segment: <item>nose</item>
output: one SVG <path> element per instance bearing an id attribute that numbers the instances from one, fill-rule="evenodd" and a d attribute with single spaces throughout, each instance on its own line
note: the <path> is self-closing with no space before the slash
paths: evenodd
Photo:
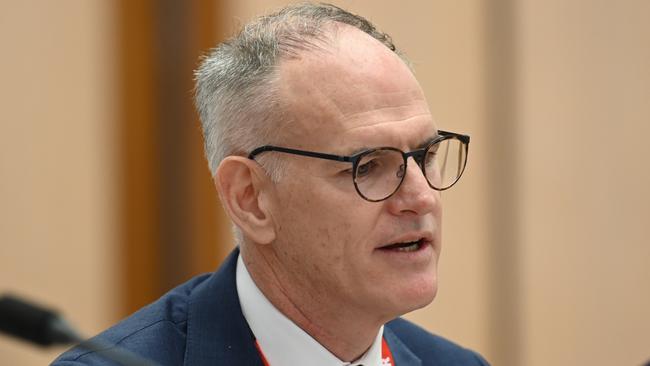
<path id="1" fill-rule="evenodd" d="M 413 214 L 420 216 L 430 213 L 435 213 L 440 211 L 441 207 L 440 196 L 440 192 L 430 187 L 420 167 L 412 157 L 408 157 L 411 161 L 407 162 L 406 170 L 400 173 L 405 174 L 399 190 L 386 201 L 391 212 L 396 215 Z"/>

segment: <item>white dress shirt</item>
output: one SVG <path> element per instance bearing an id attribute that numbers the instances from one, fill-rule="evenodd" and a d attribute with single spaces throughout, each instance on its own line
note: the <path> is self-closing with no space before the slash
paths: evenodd
<path id="1" fill-rule="evenodd" d="M 339 359 L 283 314 L 264 296 L 251 277 L 240 255 L 237 262 L 236 275 L 236 286 L 243 314 L 257 340 L 258 344 L 270 366 L 292 366 L 299 365 L 322 366 L 382 366 L 381 361 L 383 325 L 380 329 L 372 345 L 364 355 L 354 362 L 346 362 Z"/>

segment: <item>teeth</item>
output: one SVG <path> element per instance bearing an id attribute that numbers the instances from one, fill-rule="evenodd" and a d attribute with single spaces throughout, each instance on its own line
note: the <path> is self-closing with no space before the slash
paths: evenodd
<path id="1" fill-rule="evenodd" d="M 422 239 L 416 241 L 410 242 L 394 243 L 396 244 L 387 245 L 383 247 L 381 247 L 381 249 L 386 250 L 393 250 L 403 252 L 412 252 L 417 250 L 421 247 L 424 242 Z"/>
<path id="2" fill-rule="evenodd" d="M 414 242 L 410 245 L 401 247 L 397 247 L 396 250 L 400 252 L 411 252 L 416 251 L 419 247 L 419 241 L 415 242 Z"/>

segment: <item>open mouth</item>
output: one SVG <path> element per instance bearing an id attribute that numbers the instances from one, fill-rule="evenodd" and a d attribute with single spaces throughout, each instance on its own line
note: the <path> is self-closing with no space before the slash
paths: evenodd
<path id="1" fill-rule="evenodd" d="M 377 249 L 389 251 L 406 252 L 413 252 L 417 251 L 426 245 L 427 242 L 422 238 L 416 241 L 398 243 L 390 244 Z"/>

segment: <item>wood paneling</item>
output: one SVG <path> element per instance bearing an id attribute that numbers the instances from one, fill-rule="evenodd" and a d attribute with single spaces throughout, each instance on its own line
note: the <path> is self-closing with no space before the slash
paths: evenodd
<path id="1" fill-rule="evenodd" d="M 132 1 L 122 0 L 118 7 L 120 75 L 119 97 L 120 111 L 121 174 L 118 178 L 121 189 L 120 229 L 122 246 L 124 314 L 132 312 L 196 273 L 213 270 L 230 246 L 230 229 L 219 205 L 203 155 L 200 126 L 192 104 L 193 73 L 200 55 L 218 42 L 217 16 L 220 4 L 212 0 L 178 1 L 165 0 Z"/>

